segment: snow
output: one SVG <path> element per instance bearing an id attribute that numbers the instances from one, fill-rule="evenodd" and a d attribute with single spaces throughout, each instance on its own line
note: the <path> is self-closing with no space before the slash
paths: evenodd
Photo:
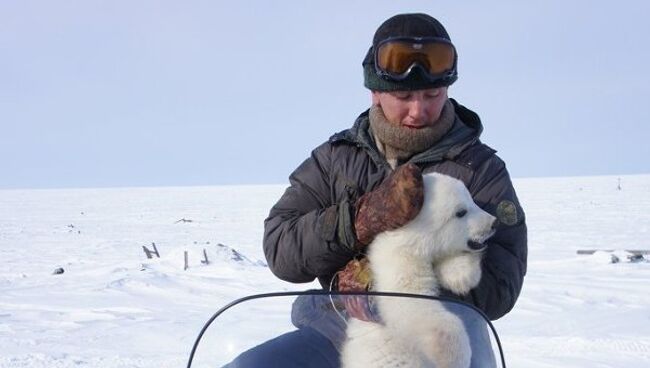
<path id="1" fill-rule="evenodd" d="M 285 186 L 205 187 L 38 190 L 1 190 L 0 200 L 0 367 L 185 367 L 194 339 L 207 319 L 222 305 L 249 294 L 315 288 L 316 284 L 291 284 L 276 279 L 265 265 L 261 244 L 264 217 L 283 191 Z M 650 261 L 630 262 L 624 249 L 650 249 L 650 175 L 620 176 L 621 190 L 617 189 L 618 177 L 537 178 L 514 180 L 526 213 L 529 229 L 529 257 L 528 272 L 520 299 L 511 313 L 495 322 L 510 367 L 650 367 Z M 236 326 L 245 319 L 257 322 L 260 333 L 270 337 L 277 333 L 263 321 L 281 312 L 283 307 L 251 305 L 244 315 L 225 317 L 220 326 Z M 236 349 L 238 341 L 210 343 L 214 336 L 206 339 L 206 346 Z M 141 246 L 151 249 L 154 241 L 162 257 L 147 260 Z M 616 253 L 598 252 L 592 255 L 576 255 L 578 249 L 615 249 Z M 188 251 L 189 269 L 184 271 L 184 252 Z M 205 248 L 210 264 L 201 264 Z M 64 274 L 53 275 L 56 268 L 64 268 Z M 612 264 L 612 253 L 621 261 Z"/>

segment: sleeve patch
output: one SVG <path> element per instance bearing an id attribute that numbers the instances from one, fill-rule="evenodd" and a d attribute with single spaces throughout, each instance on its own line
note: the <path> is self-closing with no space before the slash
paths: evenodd
<path id="1" fill-rule="evenodd" d="M 518 222 L 518 214 L 516 206 L 512 201 L 506 200 L 502 200 L 498 205 L 496 209 L 496 214 L 499 221 L 501 223 L 508 226 L 515 226 Z"/>

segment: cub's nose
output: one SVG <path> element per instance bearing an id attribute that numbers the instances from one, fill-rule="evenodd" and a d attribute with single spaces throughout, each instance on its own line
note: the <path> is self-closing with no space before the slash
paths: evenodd
<path id="1" fill-rule="evenodd" d="M 487 244 L 478 242 L 477 241 L 469 240 L 467 243 L 469 249 L 473 251 L 480 251 L 484 250 L 487 246 Z"/>

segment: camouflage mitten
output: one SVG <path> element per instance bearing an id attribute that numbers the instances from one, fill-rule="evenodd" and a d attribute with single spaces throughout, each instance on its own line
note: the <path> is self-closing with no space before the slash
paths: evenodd
<path id="1" fill-rule="evenodd" d="M 349 262 L 342 270 L 338 272 L 338 290 L 346 292 L 364 292 L 368 290 L 371 282 L 371 276 L 368 259 L 363 257 L 361 260 L 354 259 Z M 346 312 L 349 317 L 369 322 L 379 322 L 378 317 L 371 309 L 369 300 L 367 295 L 342 295 L 338 297 L 342 299 Z"/>
<path id="2" fill-rule="evenodd" d="M 360 260 L 354 259 L 349 262 L 342 270 L 338 272 L 338 291 L 362 292 L 367 291 L 371 281 L 371 275 L 367 258 L 363 258 Z"/>
<path id="3" fill-rule="evenodd" d="M 384 231 L 397 229 L 410 221 L 417 216 L 423 204 L 424 194 L 422 172 L 415 164 L 405 164 L 400 166 L 383 181 L 376 189 L 361 196 L 356 204 L 355 227 L 357 239 L 361 245 L 369 245 L 376 235 Z"/>

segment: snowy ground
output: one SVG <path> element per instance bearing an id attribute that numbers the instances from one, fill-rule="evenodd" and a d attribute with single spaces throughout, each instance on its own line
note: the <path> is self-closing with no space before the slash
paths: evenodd
<path id="1" fill-rule="evenodd" d="M 279 186 L 54 190 L 0 190 L 0 367 L 184 367 L 196 334 L 215 310 L 233 299 L 254 293 L 305 289 L 315 285 L 293 285 L 276 280 L 264 265 L 261 244 L 263 218 L 284 188 Z M 618 177 L 527 179 L 515 181 L 529 223 L 529 267 L 524 289 L 515 310 L 496 323 L 510 367 L 650 367 L 650 262 L 631 263 L 618 251 L 620 263 L 611 263 L 610 253 L 576 256 L 577 249 L 650 249 L 650 175 L 621 177 L 621 190 L 617 190 Z M 155 242 L 162 258 L 147 260 L 141 246 L 150 247 Z M 253 310 L 247 318 L 263 322 L 272 311 Z M 184 271 L 183 251 L 188 251 L 190 269 Z M 202 266 L 203 248 L 212 263 Z M 52 275 L 59 266 L 66 271 L 61 275 Z M 233 258 L 233 249 L 242 254 Z"/>

